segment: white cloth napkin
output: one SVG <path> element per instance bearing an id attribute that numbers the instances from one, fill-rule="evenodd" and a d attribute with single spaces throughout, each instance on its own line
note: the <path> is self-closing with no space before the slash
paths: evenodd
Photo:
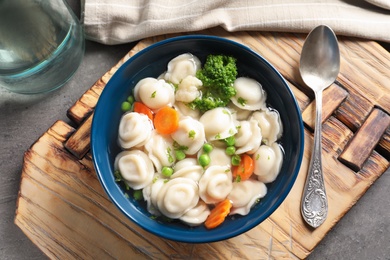
<path id="1" fill-rule="evenodd" d="M 88 39 L 107 44 L 117 44 L 136 41 L 147 37 L 170 33 L 191 32 L 213 27 L 220 26 L 229 31 L 255 30 L 261 31 L 308 32 L 316 26 L 322 24 L 328 25 L 339 35 L 345 35 L 390 42 L 390 9 L 390 4 L 388 0 L 264 0 L 248 0 L 242 1 L 234 0 L 104 0 L 82 0 L 82 14 L 81 18 Z"/>

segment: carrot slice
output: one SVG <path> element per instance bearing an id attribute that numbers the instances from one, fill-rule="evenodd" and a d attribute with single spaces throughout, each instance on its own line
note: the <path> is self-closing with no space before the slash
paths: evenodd
<path id="1" fill-rule="evenodd" d="M 175 132 L 178 129 L 179 125 L 179 115 L 177 111 L 173 108 L 167 106 L 162 108 L 161 108 L 156 114 L 154 118 L 154 125 L 157 131 L 162 134 L 171 134 Z"/>
<path id="2" fill-rule="evenodd" d="M 151 109 L 149 108 L 144 104 L 140 102 L 136 102 L 138 101 L 134 102 L 134 109 L 133 107 L 134 112 L 136 112 L 147 115 L 153 122 L 153 113 Z"/>
<path id="3" fill-rule="evenodd" d="M 225 199 L 216 205 L 211 211 L 205 222 L 205 226 L 207 229 L 211 229 L 215 228 L 221 224 L 222 224 L 226 217 L 230 212 L 232 205 L 231 201 L 229 199 Z"/>
<path id="4" fill-rule="evenodd" d="M 239 178 L 239 180 L 245 181 L 243 180 L 248 180 L 253 173 L 254 169 L 254 162 L 252 158 L 247 154 L 242 154 L 241 157 L 240 163 L 239 165 L 232 168 L 233 178 L 235 179 Z"/>

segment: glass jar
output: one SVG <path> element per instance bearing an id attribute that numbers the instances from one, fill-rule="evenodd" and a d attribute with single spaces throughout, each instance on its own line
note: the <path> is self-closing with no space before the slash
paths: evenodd
<path id="1" fill-rule="evenodd" d="M 83 29 L 78 19 L 68 5 L 65 0 L 0 0 L 0 86 L 5 88 L 13 92 L 27 94 L 41 93 L 54 90 L 64 85 L 71 76 L 75 73 L 81 62 L 84 54 L 85 44 Z"/>

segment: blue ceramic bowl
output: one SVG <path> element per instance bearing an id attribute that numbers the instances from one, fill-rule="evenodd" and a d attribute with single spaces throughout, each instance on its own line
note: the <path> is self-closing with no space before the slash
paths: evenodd
<path id="1" fill-rule="evenodd" d="M 268 62 L 258 54 L 244 45 L 222 38 L 210 36 L 195 35 L 172 38 L 157 43 L 139 52 L 122 65 L 109 81 L 101 95 L 95 109 L 92 126 L 91 143 L 94 165 L 99 179 L 104 189 L 112 201 L 127 217 L 146 230 L 158 236 L 176 241 L 194 243 L 201 243 L 219 241 L 239 235 L 251 229 L 259 224 L 272 214 L 284 200 L 293 186 L 300 168 L 304 146 L 303 125 L 300 111 L 294 96 L 281 74 Z M 239 76 L 246 76 L 254 79 L 261 83 L 268 94 L 267 103 L 279 111 L 284 131 L 281 141 L 285 153 L 281 172 L 274 182 L 267 185 L 268 193 L 259 203 L 255 205 L 247 216 L 238 216 L 228 217 L 222 225 L 212 230 L 208 230 L 202 225 L 198 227 L 190 227 L 179 222 L 169 223 L 152 219 L 144 204 L 124 195 L 124 190 L 115 182 L 113 165 L 115 157 L 120 151 L 117 141 L 117 135 L 121 114 L 121 103 L 132 93 L 132 89 L 138 81 L 146 77 L 157 77 L 166 70 L 167 63 L 176 56 L 188 52 L 195 54 L 203 63 L 208 54 L 224 54 L 236 57 Z"/>

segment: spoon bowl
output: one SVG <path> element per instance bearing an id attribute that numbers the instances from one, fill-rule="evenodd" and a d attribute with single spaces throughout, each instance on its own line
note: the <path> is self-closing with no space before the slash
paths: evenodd
<path id="1" fill-rule="evenodd" d="M 332 29 L 322 24 L 311 31 L 305 41 L 301 54 L 299 70 L 304 83 L 315 91 L 323 90 L 332 84 L 339 74 L 340 64 L 340 54 L 337 39 Z"/>
<path id="2" fill-rule="evenodd" d="M 327 216 L 328 209 L 328 205 L 322 169 L 322 160 L 321 156 L 322 148 L 321 142 L 322 122 L 322 94 L 323 90 L 332 84 L 338 76 L 340 68 L 340 55 L 337 38 L 331 28 L 324 25 L 320 25 L 312 30 L 307 37 L 302 49 L 299 70 L 304 83 L 314 91 L 316 103 L 316 119 L 315 124 L 313 152 L 310 163 L 303 194 L 301 205 L 301 212 L 304 219 L 311 227 L 316 228 L 324 222 Z"/>

